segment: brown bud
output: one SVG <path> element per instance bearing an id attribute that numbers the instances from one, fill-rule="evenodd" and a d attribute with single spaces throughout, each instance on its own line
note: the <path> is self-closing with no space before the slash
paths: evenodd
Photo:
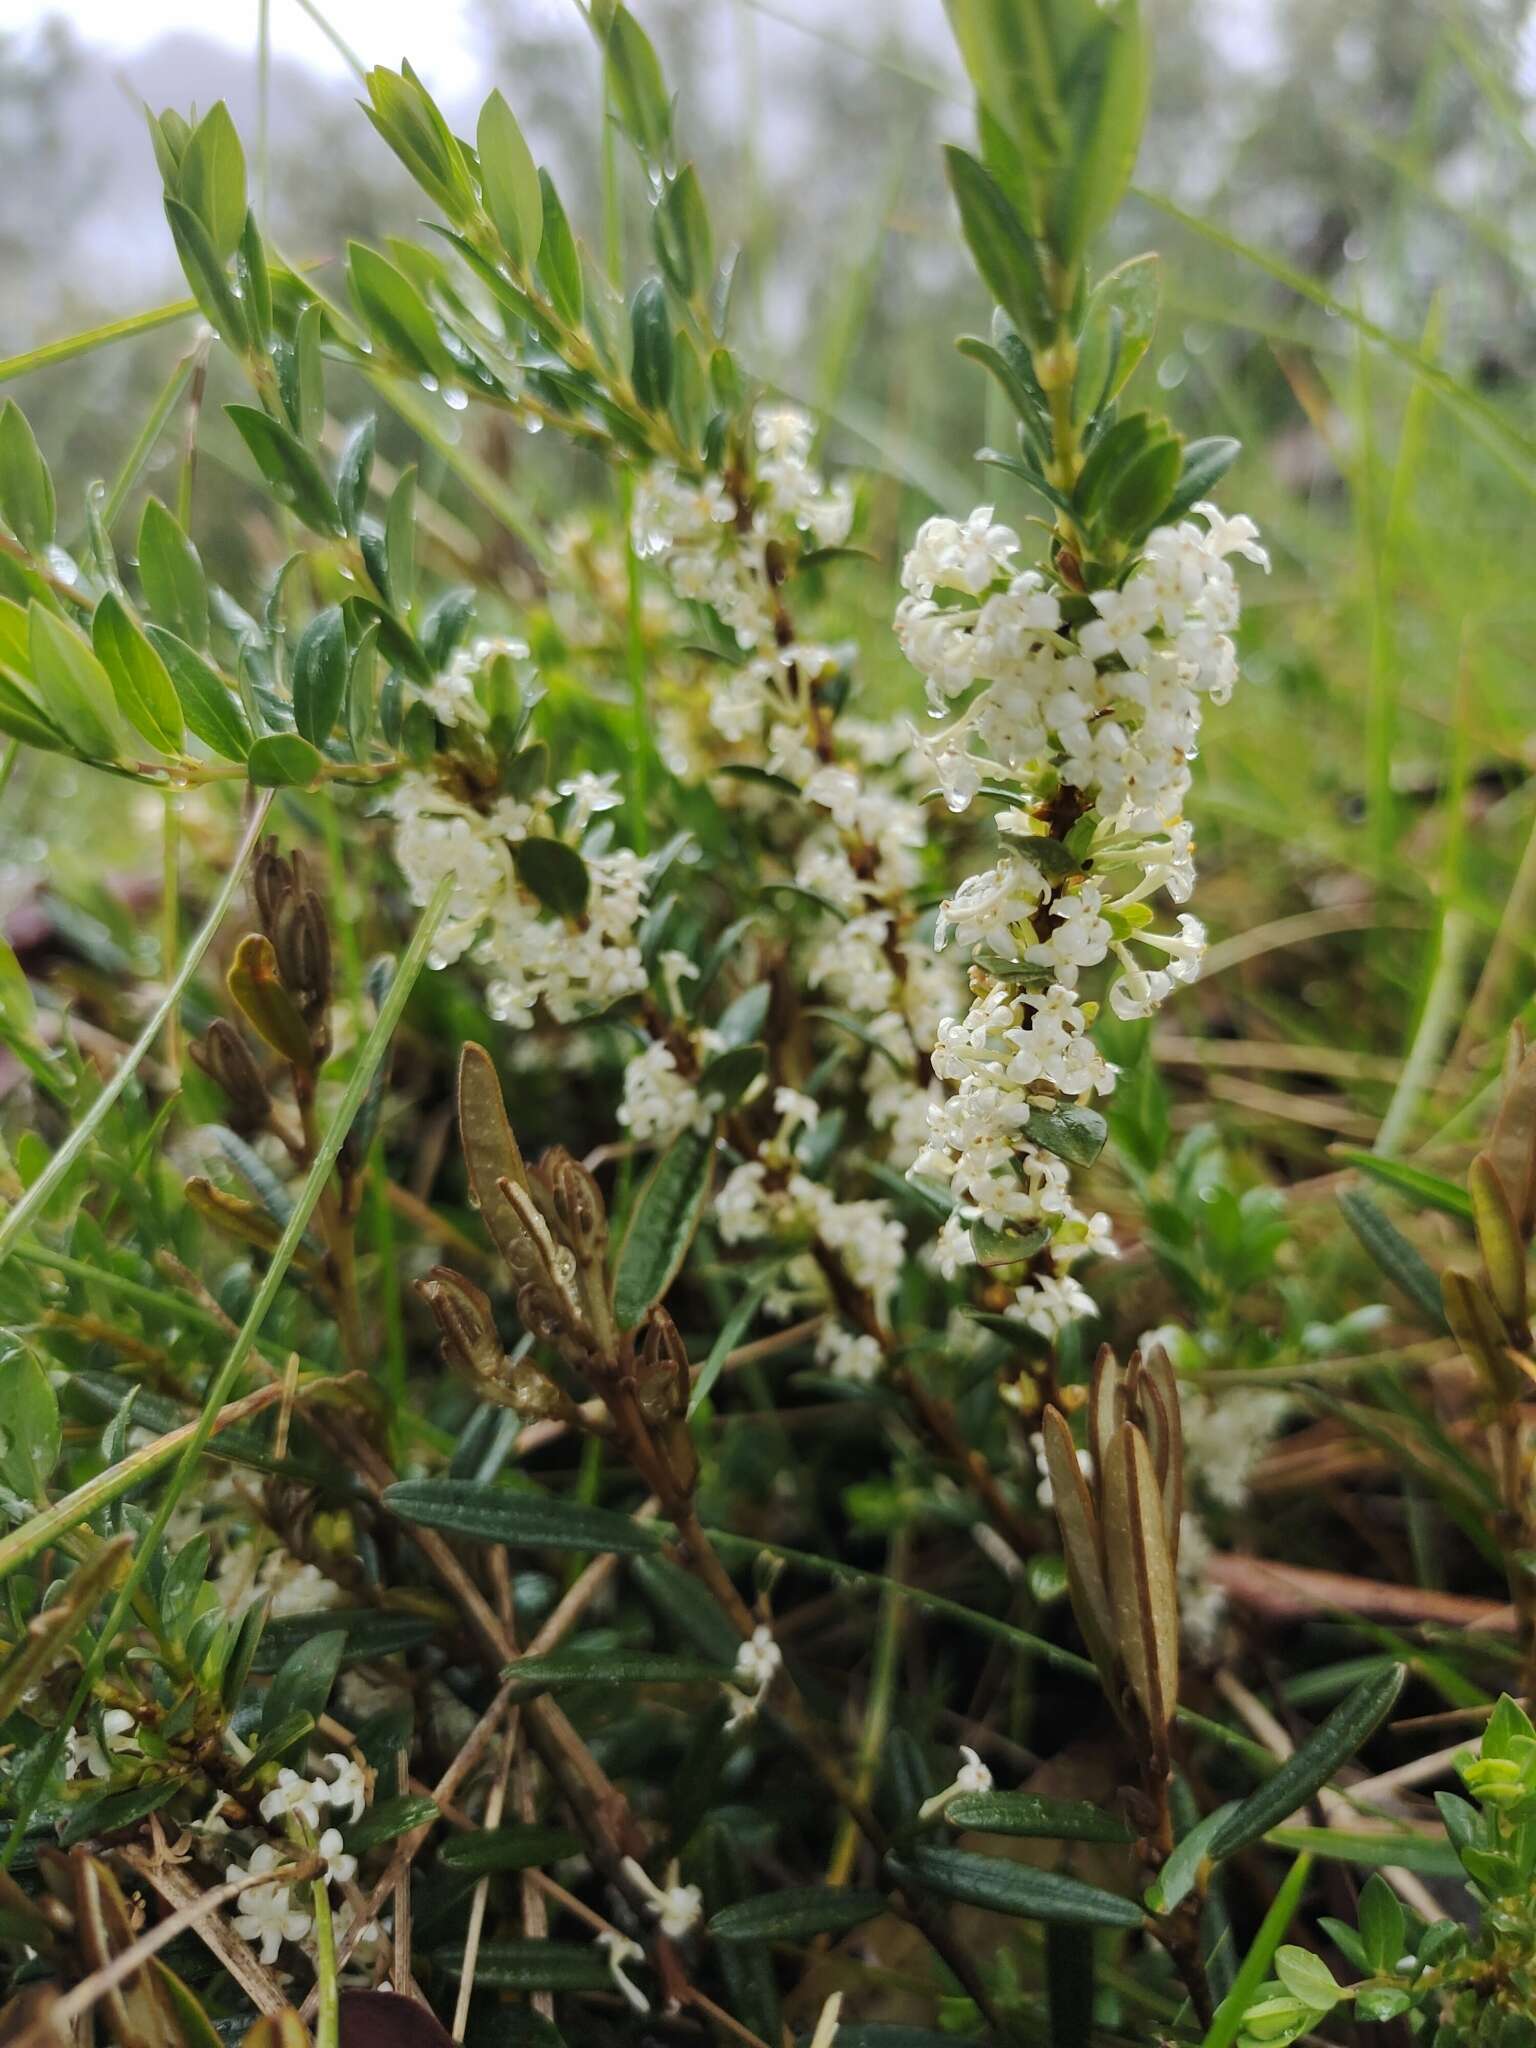
<path id="1" fill-rule="evenodd" d="M 691 1388 L 691 1373 L 685 1349 L 672 1319 L 664 1307 L 658 1305 L 652 1309 L 643 1334 L 636 1366 L 637 1391 L 642 1410 L 650 1420 L 686 1414 Z"/>
<path id="2" fill-rule="evenodd" d="M 271 1096 L 251 1051 L 240 1033 L 224 1018 L 215 1019 L 201 1041 L 193 1041 L 188 1048 L 193 1061 L 218 1085 L 230 1101 L 230 1126 L 242 1132 L 261 1127 L 272 1108 Z"/>
<path id="3" fill-rule="evenodd" d="M 586 1264 L 606 1256 L 607 1220 L 603 1198 L 592 1175 L 563 1147 L 553 1147 L 539 1161 L 539 1171 L 548 1186 L 552 1211 L 565 1240 L 579 1262 Z"/>
<path id="4" fill-rule="evenodd" d="M 559 1346 L 568 1345 L 571 1336 L 566 1303 L 542 1280 L 535 1278 L 524 1283 L 517 1291 L 516 1301 L 518 1314 L 525 1330 L 536 1340 Z"/>
<path id="5" fill-rule="evenodd" d="M 464 1276 L 447 1267 L 438 1265 L 416 1283 L 416 1291 L 431 1311 L 438 1326 L 443 1353 L 449 1363 L 482 1382 L 499 1378 L 505 1366 L 504 1350 L 494 1324 L 490 1303 L 486 1295 Z"/>

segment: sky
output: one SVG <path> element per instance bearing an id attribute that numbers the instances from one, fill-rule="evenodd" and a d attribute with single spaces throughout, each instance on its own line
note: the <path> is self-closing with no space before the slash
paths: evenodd
<path id="1" fill-rule="evenodd" d="M 347 0 L 326 0 L 318 10 L 365 63 L 396 62 L 405 53 L 432 88 L 448 98 L 469 89 L 476 76 L 476 43 L 471 31 L 471 0 Z M 51 16 L 65 16 L 81 40 L 127 56 L 169 31 L 191 30 L 245 52 L 255 51 L 260 0 L 115 0 L 0 0 L 0 31 L 34 28 Z M 347 75 L 347 62 L 298 0 L 270 0 L 270 31 L 273 54 L 337 76 Z M 531 19 L 572 12 L 572 0 L 516 0 Z"/>

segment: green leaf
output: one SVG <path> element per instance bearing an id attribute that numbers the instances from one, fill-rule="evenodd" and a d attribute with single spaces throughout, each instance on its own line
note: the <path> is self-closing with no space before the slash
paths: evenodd
<path id="1" fill-rule="evenodd" d="M 361 1818 L 346 1828 L 346 1842 L 349 1852 L 358 1855 L 435 1820 L 439 1811 L 435 1801 L 426 1795 L 400 1794 L 377 1802 L 367 1808 Z"/>
<path id="2" fill-rule="evenodd" d="M 690 1573 L 668 1559 L 654 1554 L 636 1558 L 628 1568 L 642 1591 L 676 1629 L 716 1664 L 731 1665 L 739 1647 L 739 1637 L 708 1590 Z"/>
<path id="3" fill-rule="evenodd" d="M 1106 0 L 1093 8 L 1076 10 L 1087 26 L 1061 82 L 1070 136 L 1065 169 L 1047 203 L 1049 237 L 1064 268 L 1076 267 L 1094 234 L 1113 216 L 1130 181 L 1145 119 L 1148 82 L 1146 46 L 1135 0 Z"/>
<path id="4" fill-rule="evenodd" d="M 603 33 L 605 48 L 605 76 L 609 103 L 632 145 L 654 165 L 664 160 L 671 134 L 671 108 L 662 71 L 652 44 L 627 6 L 615 5 Z"/>
<path id="5" fill-rule="evenodd" d="M 129 1827 L 167 1804 L 182 1787 L 184 1780 L 179 1776 L 151 1783 L 143 1783 L 125 1790 L 87 1798 L 73 1808 L 59 1831 L 60 1846 L 67 1848 L 93 1837 Z"/>
<path id="6" fill-rule="evenodd" d="M 640 1555 L 661 1549 L 664 1537 L 653 1525 L 634 1521 L 629 1516 L 569 1499 L 529 1493 L 515 1493 L 495 1485 L 466 1480 L 430 1479 L 399 1482 L 385 1490 L 384 1505 L 400 1519 L 476 1541 L 502 1543 L 518 1548 Z"/>
<path id="7" fill-rule="evenodd" d="M 281 348 L 277 356 L 280 393 L 289 424 L 302 442 L 312 448 L 317 447 L 325 417 L 324 366 L 321 345 L 325 314 L 317 301 L 305 307 L 295 325 L 292 343 Z"/>
<path id="8" fill-rule="evenodd" d="M 482 200 L 501 241 L 515 268 L 530 269 L 538 256 L 543 226 L 543 202 L 537 169 L 516 118 L 499 90 L 493 90 L 482 108 L 476 132 Z"/>
<path id="9" fill-rule="evenodd" d="M 653 240 L 659 262 L 669 283 L 684 301 L 706 290 L 712 278 L 714 265 L 712 234 L 700 183 L 692 164 L 686 164 L 664 190 L 653 215 Z"/>
<path id="10" fill-rule="evenodd" d="M 1400 2017 L 1409 2010 L 1413 2002 L 1408 1992 L 1397 1986 L 1366 1986 L 1357 1992 L 1354 2002 L 1354 2012 L 1359 2019 L 1376 2023 L 1381 2023 Z"/>
<path id="11" fill-rule="evenodd" d="M 92 621 L 93 648 L 111 682 L 120 713 L 151 744 L 167 754 L 180 750 L 184 729 L 183 709 L 166 665 L 115 592 L 108 591 L 100 600 Z"/>
<path id="12" fill-rule="evenodd" d="M 239 353 L 250 344 L 240 300 L 235 299 L 223 262 L 200 218 L 186 204 L 168 194 L 164 198 L 164 208 L 180 262 L 195 299 L 207 319 L 228 346 Z"/>
<path id="13" fill-rule="evenodd" d="M 369 95 L 368 118 L 409 171 L 455 221 L 467 221 L 474 213 L 475 197 L 464 156 L 445 119 L 408 63 L 398 73 L 379 66 L 366 73 L 365 84 Z"/>
<path id="14" fill-rule="evenodd" d="M 270 341 L 272 322 L 271 285 L 264 244 L 254 212 L 247 211 L 236 255 L 236 274 L 244 304 L 247 324 L 258 347 L 267 347 Z"/>
<path id="15" fill-rule="evenodd" d="M 152 496 L 145 501 L 137 541 L 139 572 L 145 600 L 155 622 L 192 647 L 206 647 L 209 629 L 207 584 L 197 550 L 170 512 Z"/>
<path id="16" fill-rule="evenodd" d="M 370 413 L 357 422 L 349 432 L 338 465 L 337 500 L 344 524 L 349 533 L 356 534 L 366 502 L 368 485 L 374 457 L 377 426 L 376 416 Z"/>
<path id="17" fill-rule="evenodd" d="M 622 1329 L 638 1324 L 654 1304 L 664 1296 L 683 1261 L 696 1230 L 712 1184 L 715 1135 L 711 1132 L 684 1131 L 658 1160 L 637 1193 L 617 1259 L 614 1283 L 614 1312 Z"/>
<path id="18" fill-rule="evenodd" d="M 0 1480 L 20 1498 L 40 1503 L 58 1457 L 62 1440 L 58 1403 L 46 1371 L 30 1350 L 9 1341 L 0 1352 Z"/>
<path id="19" fill-rule="evenodd" d="M 274 1672 L 294 1649 L 316 1635 L 340 1629 L 346 1634 L 343 1664 L 361 1660 L 372 1661 L 428 1642 L 437 1626 L 428 1615 L 374 1608 L 331 1608 L 269 1620 L 253 1656 L 251 1668 L 260 1673 Z"/>
<path id="20" fill-rule="evenodd" d="M 481 1943 L 477 1958 L 474 1983 L 482 1989 L 532 1991 L 613 1991 L 606 1953 L 593 1942 L 575 1944 L 539 1939 Z M 463 1971 L 463 1949 L 437 1951 L 432 1960 L 448 1977 L 457 1978 Z"/>
<path id="21" fill-rule="evenodd" d="M 29 423 L 15 401 L 8 399 L 0 413 L 0 515 L 24 549 L 36 556 L 52 544 L 55 534 L 56 512 L 54 485 Z"/>
<path id="22" fill-rule="evenodd" d="M 688 1405 L 688 1415 L 692 1417 L 711 1392 L 731 1352 L 738 1344 L 779 1275 L 776 1269 L 764 1277 L 740 1296 L 718 1333 L 694 1382 Z"/>
<path id="23" fill-rule="evenodd" d="M 528 1690 L 559 1690 L 573 1685 L 724 1684 L 730 1679 L 731 1668 L 664 1653 L 619 1650 L 611 1653 L 566 1649 L 542 1655 L 520 1657 L 507 1667 L 506 1675 Z"/>
<path id="24" fill-rule="evenodd" d="M 632 342 L 632 380 L 639 403 L 649 411 L 664 411 L 671 396 L 673 380 L 673 341 L 665 289 L 659 279 L 647 279 L 635 293 L 631 310 Z"/>
<path id="25" fill-rule="evenodd" d="M 36 1005 L 30 982 L 10 944 L 0 933 L 0 1029 L 14 1037 L 29 1038 L 36 1029 Z"/>
<path id="26" fill-rule="evenodd" d="M 959 1849 L 918 1844 L 901 1856 L 888 1858 L 888 1867 L 895 1881 L 1002 1914 L 1045 1921 L 1128 1928 L 1143 1926 L 1144 1914 L 1139 1903 L 1055 1872 Z"/>
<path id="27" fill-rule="evenodd" d="M 1434 1330 L 1444 1333 L 1447 1329 L 1440 1282 L 1421 1255 L 1368 1196 L 1356 1190 L 1346 1190 L 1337 1195 L 1339 1205 L 1359 1241 L 1383 1273 L 1406 1295 Z"/>
<path id="28" fill-rule="evenodd" d="M 1178 519 L 1197 502 L 1207 497 L 1241 452 L 1241 443 L 1229 437 L 1210 437 L 1190 442 L 1184 446 L 1182 467 L 1176 487 L 1164 510 L 1164 517 L 1170 521 Z"/>
<path id="29" fill-rule="evenodd" d="M 1378 1871 L 1373 1873 L 1361 1891 L 1357 1906 L 1359 1936 L 1371 1971 L 1378 1974 L 1390 1974 L 1406 1949 L 1406 1919 L 1402 1905 L 1386 1879 Z"/>
<path id="30" fill-rule="evenodd" d="M 344 531 L 337 504 L 314 457 L 288 428 L 255 407 L 231 403 L 224 408 L 279 501 L 316 532 L 340 536 Z"/>
<path id="31" fill-rule="evenodd" d="M 1453 1847 L 1440 1835 L 1391 1831 L 1354 1832 L 1343 1829 L 1297 1825 L 1274 1827 L 1265 1832 L 1265 1842 L 1291 1851 L 1304 1850 L 1335 1861 L 1376 1868 L 1401 1867 L 1432 1875 L 1456 1877 L 1461 1868 Z"/>
<path id="32" fill-rule="evenodd" d="M 325 764 L 322 756 L 312 743 L 297 733 L 279 733 L 262 736 L 253 741 L 246 759 L 247 775 L 254 786 L 267 788 L 310 787 L 323 777 Z"/>
<path id="33" fill-rule="evenodd" d="M 944 1817 L 954 1825 L 967 1830 L 1020 1837 L 1122 1843 L 1133 1840 L 1131 1832 L 1114 1814 L 1093 1802 L 1050 1799 L 1024 1793 L 991 1791 L 963 1794 L 948 1803 Z"/>
<path id="34" fill-rule="evenodd" d="M 63 732 L 45 716 L 27 691 L 12 677 L 0 673 L 0 731 L 40 750 L 67 753 L 73 751 Z"/>
<path id="35" fill-rule="evenodd" d="M 580 256 L 559 196 L 547 171 L 540 169 L 539 174 L 542 202 L 542 233 L 537 265 L 538 274 L 556 311 L 569 327 L 578 327 L 581 323 L 584 301 Z"/>
<path id="36" fill-rule="evenodd" d="M 325 1711 L 346 1641 L 345 1631 L 337 1629 L 315 1635 L 292 1651 L 277 1672 L 263 1699 L 260 1730 L 263 1737 L 269 1737 L 294 1715 L 304 1715 L 316 1722 Z"/>
<path id="37" fill-rule="evenodd" d="M 1013 324 L 1036 346 L 1046 346 L 1054 336 L 1056 321 L 1040 265 L 1036 242 L 993 174 L 967 152 L 949 144 L 945 149 L 950 182 L 959 210 L 962 230 L 982 279 Z"/>
<path id="38" fill-rule="evenodd" d="M 1277 1951 L 1275 1959 L 1276 1974 L 1288 1992 L 1318 2014 L 1330 2011 L 1339 2001 L 1343 1994 L 1324 1961 L 1312 1951 L 1293 1945 L 1283 1945 Z"/>
<path id="39" fill-rule="evenodd" d="M 1215 1809 L 1181 1837 L 1145 1894 L 1148 1910 L 1160 1915 L 1169 1913 L 1182 1902 L 1194 1886 L 1202 1869 L 1210 1861 L 1210 1843 L 1223 1826 L 1231 1809 L 1230 1805 Z"/>
<path id="40" fill-rule="evenodd" d="M 1105 275 L 1089 294 L 1080 341 L 1074 395 L 1074 413 L 1079 422 L 1086 420 L 1117 397 L 1143 359 L 1155 331 L 1160 302 L 1160 261 L 1150 252 L 1127 261 Z"/>
<path id="41" fill-rule="evenodd" d="M 1473 1217 L 1471 1199 L 1464 1187 L 1401 1161 L 1352 1147 L 1336 1146 L 1331 1149 L 1336 1156 L 1420 1206 L 1435 1208 L 1468 1221 Z"/>
<path id="42" fill-rule="evenodd" d="M 384 545 L 387 568 L 387 595 L 393 608 L 400 613 L 408 612 L 413 600 L 415 589 L 415 499 L 417 472 L 415 465 L 409 465 L 401 473 L 390 495 L 385 516 Z"/>
<path id="43" fill-rule="evenodd" d="M 1098 1112 L 1086 1107 L 1064 1105 L 1056 1108 L 1031 1112 L 1026 1125 L 1026 1134 L 1031 1142 L 1074 1165 L 1089 1166 L 1096 1161 L 1106 1141 L 1108 1130 L 1105 1118 Z"/>
<path id="44" fill-rule="evenodd" d="M 842 1934 L 890 1910 L 886 1896 L 878 1891 L 820 1886 L 790 1887 L 724 1907 L 709 1919 L 709 1933 L 718 1940 L 804 1942 L 819 1936 Z"/>
<path id="45" fill-rule="evenodd" d="M 292 690 L 294 721 L 300 735 L 315 746 L 321 746 L 330 735 L 342 705 L 348 679 L 348 652 L 344 619 L 340 607 L 332 605 L 315 615 L 303 630 L 295 654 Z"/>
<path id="46" fill-rule="evenodd" d="M 347 246 L 348 279 L 351 293 L 370 335 L 414 374 L 438 377 L 451 368 L 433 315 L 413 283 L 381 254 L 355 240 Z"/>
<path id="47" fill-rule="evenodd" d="M 1341 1764 L 1354 1755 L 1390 1712 L 1402 1689 L 1407 1666 L 1397 1664 L 1361 1682 L 1277 1771 L 1231 1811 L 1210 1846 L 1213 1860 L 1223 1860 L 1281 1823 L 1327 1784 Z"/>
<path id="48" fill-rule="evenodd" d="M 191 211 L 202 226 L 221 264 L 227 262 L 235 255 L 247 218 L 246 167 L 242 144 L 224 101 L 216 102 L 193 131 L 180 158 L 177 181 L 177 196 Z"/>
<path id="49" fill-rule="evenodd" d="M 77 632 L 34 600 L 29 607 L 29 641 L 35 686 L 42 709 L 81 754 L 99 759 L 115 759 L 118 751 L 118 723 L 114 695 L 107 674 L 90 647 Z"/>
<path id="50" fill-rule="evenodd" d="M 540 903 L 563 918 L 579 917 L 585 911 L 590 889 L 590 877 L 584 861 L 574 848 L 551 836 L 529 837 L 514 845 L 512 853 L 519 880 Z"/>
<path id="51" fill-rule="evenodd" d="M 213 753 L 228 761 L 245 762 L 251 748 L 251 733 L 242 705 L 220 676 L 189 644 L 168 630 L 152 624 L 147 636 L 166 664 L 189 731 Z"/>
<path id="52" fill-rule="evenodd" d="M 439 1865 L 454 1871 L 478 1874 L 543 1867 L 581 1852 L 581 1838 L 564 1829 L 531 1825 L 506 1825 L 492 1829 L 456 1835 L 444 1841 L 436 1854 Z"/>

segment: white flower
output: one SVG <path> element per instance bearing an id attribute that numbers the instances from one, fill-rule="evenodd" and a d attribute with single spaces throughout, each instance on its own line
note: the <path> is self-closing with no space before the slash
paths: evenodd
<path id="1" fill-rule="evenodd" d="M 1207 520 L 1209 530 L 1208 547 L 1215 556 L 1223 556 L 1236 552 L 1268 572 L 1271 565 L 1267 552 L 1258 542 L 1258 527 L 1246 514 L 1225 518 L 1214 504 L 1208 501 L 1197 501 L 1191 509 Z"/>
<path id="2" fill-rule="evenodd" d="M 829 1318 L 818 1332 L 815 1349 L 817 1362 L 830 1368 L 833 1378 L 859 1385 L 870 1385 L 880 1376 L 885 1364 L 884 1353 L 877 1339 L 868 1333 L 852 1331 L 839 1321 Z"/>
<path id="3" fill-rule="evenodd" d="M 113 1775 L 116 1757 L 139 1754 L 139 1744 L 134 1716 L 126 1709 L 110 1708 L 100 1715 L 100 1735 L 89 1723 L 84 1737 L 72 1728 L 67 1732 L 65 1775 L 73 1779 L 83 1762 L 91 1777 L 105 1779 Z"/>
<path id="4" fill-rule="evenodd" d="M 326 1881 L 341 1884 L 351 1880 L 356 1875 L 357 1861 L 355 1856 L 345 1852 L 341 1831 L 333 1826 L 321 1832 L 316 1845 L 317 1852 L 324 1861 Z"/>
<path id="5" fill-rule="evenodd" d="M 1049 1339 L 1057 1337 L 1073 1321 L 1094 1314 L 1094 1303 L 1080 1283 L 1070 1276 L 1040 1275 L 1018 1287 L 1007 1314 L 1015 1315 L 1038 1334 Z"/>
<path id="6" fill-rule="evenodd" d="M 285 1767 L 279 1771 L 277 1783 L 260 1801 L 261 1817 L 271 1822 L 277 1822 L 292 1816 L 301 1820 L 312 1829 L 318 1826 L 321 1806 L 328 1803 L 329 1786 L 321 1779 L 308 1780 L 291 1768 Z"/>
<path id="7" fill-rule="evenodd" d="M 275 1883 L 254 1886 L 240 1894 L 236 1901 L 235 1932 L 254 1945 L 260 1943 L 260 1960 L 269 1966 L 276 1961 L 281 1943 L 300 1941 L 312 1930 L 312 1915 L 291 1907 L 289 1886 Z M 247 1875 L 270 1871 L 284 1862 L 283 1853 L 268 1843 L 256 1847 L 246 1869 L 235 1863 L 226 1867 L 226 1880 L 232 1883 Z"/>
<path id="8" fill-rule="evenodd" d="M 967 1794 L 977 1794 L 991 1790 L 994 1782 L 992 1773 L 973 1748 L 961 1744 L 959 1752 L 962 1762 L 952 1782 L 940 1792 L 929 1797 L 919 1809 L 918 1820 L 925 1821 L 934 1818 L 958 1797 Z"/>
<path id="9" fill-rule="evenodd" d="M 775 1090 L 773 1105 L 776 1113 L 792 1125 L 801 1124 L 808 1129 L 814 1127 L 820 1114 L 819 1106 L 814 1098 L 786 1086 L 780 1086 Z"/>
<path id="10" fill-rule="evenodd" d="M 1147 636 L 1158 622 L 1157 590 L 1150 577 L 1132 576 L 1122 589 L 1092 592 L 1091 601 L 1099 617 L 1083 626 L 1077 636 L 1081 651 L 1096 661 L 1110 655 L 1119 655 L 1129 668 L 1138 666 L 1151 653 Z"/>
<path id="11" fill-rule="evenodd" d="M 952 588 L 980 595 L 1006 568 L 1008 559 L 1019 547 L 1018 535 L 1010 529 L 993 523 L 991 505 L 975 508 L 963 524 L 947 518 L 932 518 L 923 524 L 902 569 L 903 589 L 923 599 L 930 598 L 936 585 Z"/>
<path id="12" fill-rule="evenodd" d="M 679 1863 L 674 1859 L 668 1867 L 665 1885 L 659 1886 L 635 1859 L 626 1857 L 622 1865 L 636 1888 L 645 1894 L 647 1908 L 657 1920 L 662 1933 L 672 1940 L 683 1939 L 701 1924 L 703 1916 L 703 1898 L 699 1886 L 679 1882 Z"/>
<path id="13" fill-rule="evenodd" d="M 738 1686 L 761 1696 L 767 1691 L 783 1662 L 782 1653 L 766 1625 L 758 1624 L 749 1639 L 742 1642 L 737 1651 L 733 1676 Z"/>
<path id="14" fill-rule="evenodd" d="M 335 1810 L 349 1809 L 349 1818 L 354 1823 L 360 1819 L 365 1808 L 367 1795 L 365 1774 L 359 1764 L 341 1752 L 330 1752 L 323 1761 L 331 1768 L 334 1775 L 329 1785 L 317 1780 L 317 1787 L 330 1807 Z"/>
<path id="15" fill-rule="evenodd" d="M 645 1962 L 644 1951 L 638 1943 L 615 1929 L 608 1929 L 596 1936 L 597 1945 L 607 1952 L 609 1975 L 631 2008 L 638 2014 L 646 2015 L 651 2010 L 648 1998 L 625 1974 L 623 1965 L 628 1962 Z"/>

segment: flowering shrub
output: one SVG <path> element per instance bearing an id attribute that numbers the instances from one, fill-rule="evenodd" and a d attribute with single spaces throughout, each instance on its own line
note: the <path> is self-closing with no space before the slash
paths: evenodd
<path id="1" fill-rule="evenodd" d="M 366 113 L 434 211 L 430 237 L 347 251 L 346 296 L 269 245 L 227 110 L 151 120 L 169 228 L 221 374 L 245 380 L 223 412 L 262 491 L 260 567 L 238 591 L 210 572 L 186 511 L 146 495 L 126 561 L 113 531 L 166 415 L 76 537 L 24 415 L 0 419 L 0 725 L 32 774 L 66 762 L 164 808 L 158 985 L 120 948 L 94 1037 L 47 1029 L 29 973 L 0 955 L 0 1029 L 28 1115 L 11 1136 L 0 1225 L 0 1551 L 7 2024 L 31 2044 L 96 2013 L 122 2046 L 409 2035 L 550 2043 L 704 2034 L 765 2047 L 920 2048 L 943 2039 L 1291 2041 L 1340 2009 L 1438 2041 L 1530 2039 L 1530 1724 L 1484 1682 L 1508 1645 L 1475 1646 L 1477 1680 L 1384 1627 L 1289 1690 L 1227 1607 L 1264 1603 L 1266 1563 L 1238 1545 L 1271 1442 L 1324 1364 L 1350 1375 L 1387 1310 L 1286 1280 L 1293 1212 L 1203 1125 L 1173 1140 L 1147 1025 L 1201 969 L 1190 796 L 1204 713 L 1235 690 L 1240 575 L 1270 568 L 1254 524 L 1214 498 L 1237 444 L 1183 437 L 1127 395 L 1158 316 L 1157 259 L 1093 268 L 1139 145 L 1147 56 L 1134 0 L 950 0 L 981 140 L 948 153 L 958 223 L 997 314 L 961 351 L 993 376 L 1016 431 L 982 457 L 1025 510 L 926 518 L 900 564 L 898 693 L 873 688 L 847 585 L 862 549 L 859 479 L 827 472 L 816 419 L 755 384 L 729 337 L 730 278 L 653 49 L 625 6 L 593 7 L 609 114 L 640 160 L 654 270 L 626 294 L 589 259 L 499 92 L 460 139 L 409 67 L 368 73 Z M 1480 1268 L 1444 1277 L 1358 1186 L 1345 1213 L 1379 1270 L 1480 1377 L 1463 1416 L 1408 1416 L 1389 1389 L 1352 1420 L 1507 1580 L 1518 1657 L 1532 1661 L 1528 1247 L 1536 1216 L 1536 1067 L 1517 1041 L 1497 1126 L 1466 1187 L 1367 1155 L 1362 1170 L 1476 1230 Z M 1343 1781 L 1396 1706 L 1406 1659 L 1487 1733 L 1438 1829 Z M 601 457 L 618 490 L 545 532 L 458 431 L 484 414 Z M 1363 1978 L 1342 1990 L 1317 1949 L 1283 1944 L 1313 1858 L 1380 1864 L 1349 1920 L 1315 1921 Z M 464 520 L 491 514 L 519 537 L 533 571 L 465 574 Z M 209 856 L 195 937 L 181 930 L 182 833 Z M 1468 1878 L 1484 1927 L 1446 1916 L 1417 1871 Z"/>

